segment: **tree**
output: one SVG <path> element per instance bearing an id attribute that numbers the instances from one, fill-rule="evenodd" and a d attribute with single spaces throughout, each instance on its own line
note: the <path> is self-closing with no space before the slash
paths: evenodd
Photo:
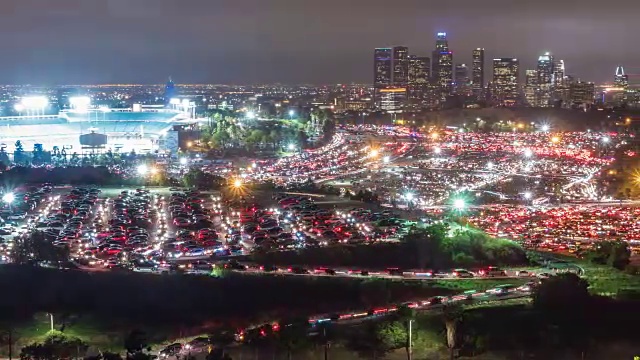
<path id="1" fill-rule="evenodd" d="M 347 335 L 345 342 L 345 345 L 348 349 L 357 353 L 364 358 L 369 358 L 375 360 L 387 353 L 389 350 L 389 338 L 383 338 L 389 335 L 388 331 L 381 331 L 385 326 L 371 322 L 367 322 L 367 323 L 355 329 L 355 331 Z"/>
<path id="2" fill-rule="evenodd" d="M 463 308 L 458 304 L 451 304 L 444 307 L 442 311 L 443 319 L 446 329 L 446 334 L 447 346 L 449 349 L 450 359 L 453 360 L 455 353 L 455 349 L 457 346 L 457 339 L 459 335 L 457 331 L 459 322 L 461 322 L 463 317 Z"/>
<path id="3" fill-rule="evenodd" d="M 534 308 L 538 310 L 549 326 L 548 333 L 557 333 L 557 337 L 563 338 L 562 342 L 579 350 L 584 358 L 588 346 L 589 326 L 585 315 L 592 304 L 592 299 L 588 291 L 589 282 L 571 273 L 563 273 L 545 280 L 533 291 L 533 300 Z"/>
<path id="4" fill-rule="evenodd" d="M 124 348 L 126 351 L 126 355 L 127 359 L 136 360 L 145 360 L 150 357 L 145 351 L 150 351 L 150 347 L 148 343 L 147 335 L 143 331 L 139 330 L 132 330 L 127 336 L 124 340 Z"/>
<path id="5" fill-rule="evenodd" d="M 33 231 L 28 235 L 24 235 L 15 242 L 14 249 L 11 254 L 14 263 L 23 264 L 31 263 L 33 261 L 44 261 L 57 264 L 61 262 L 69 260 L 69 247 L 54 246 L 52 242 L 46 240 L 45 234 L 41 231 Z"/>
<path id="6" fill-rule="evenodd" d="M 283 321 L 284 324 L 275 333 L 279 346 L 284 348 L 287 354 L 287 359 L 291 360 L 293 352 L 308 348 L 310 344 L 308 336 L 308 332 L 309 324 L 307 318 L 296 318 Z"/>
<path id="7" fill-rule="evenodd" d="M 57 331 L 50 331 L 42 343 L 33 343 L 23 348 L 19 357 L 24 360 L 51 360 L 77 358 L 83 357 L 88 348 L 88 345 L 78 338 L 69 336 Z"/>
<path id="8" fill-rule="evenodd" d="M 620 270 L 622 270 L 630 263 L 631 251 L 627 242 L 623 241 L 602 241 L 597 243 L 593 249 L 586 253 L 586 257 L 591 261 L 597 264 L 608 265 Z"/>

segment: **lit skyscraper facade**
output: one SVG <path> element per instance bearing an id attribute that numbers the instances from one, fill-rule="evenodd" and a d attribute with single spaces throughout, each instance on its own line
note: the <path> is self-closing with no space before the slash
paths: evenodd
<path id="1" fill-rule="evenodd" d="M 626 75 L 623 67 L 619 65 L 616 69 L 616 71 L 614 79 L 614 85 L 617 87 L 622 88 L 626 90 L 627 89 L 629 84 L 629 80 L 628 75 Z"/>
<path id="2" fill-rule="evenodd" d="M 436 49 L 434 50 L 432 60 L 433 60 L 432 73 L 435 79 L 435 84 L 439 87 L 441 94 L 441 99 L 443 99 L 453 91 L 453 54 L 449 49 L 447 34 L 443 32 L 437 34 Z"/>
<path id="3" fill-rule="evenodd" d="M 526 70 L 525 79 L 524 95 L 527 106 L 535 106 L 536 102 L 537 82 L 537 70 L 533 69 L 531 70 Z"/>
<path id="4" fill-rule="evenodd" d="M 501 106 L 512 106 L 516 105 L 518 98 L 518 81 L 519 61 L 515 58 L 499 58 L 493 60 L 493 69 L 492 96 L 494 104 Z"/>
<path id="5" fill-rule="evenodd" d="M 536 103 L 535 107 L 547 107 L 551 105 L 553 81 L 554 65 L 553 57 L 550 53 L 546 53 L 543 55 L 539 56 L 537 64 L 537 73 L 538 79 L 537 84 L 538 86 Z"/>
<path id="6" fill-rule="evenodd" d="M 392 84 L 395 86 L 408 86 L 409 70 L 409 59 L 408 48 L 403 46 L 397 46 L 393 48 L 393 69 Z"/>
<path id="7" fill-rule="evenodd" d="M 469 67 L 465 64 L 456 64 L 454 73 L 455 77 L 454 84 L 455 84 L 454 89 L 455 93 L 459 95 L 466 96 L 471 96 L 471 89 L 469 75 Z"/>
<path id="8" fill-rule="evenodd" d="M 374 51 L 374 102 L 378 107 L 380 103 L 380 89 L 386 88 L 392 84 L 392 58 L 393 52 L 392 48 L 376 48 Z"/>
<path id="9" fill-rule="evenodd" d="M 419 108 L 428 106 L 428 99 L 430 80 L 430 58 L 411 55 L 409 58 L 409 78 L 408 95 L 410 104 L 415 108 Z"/>
<path id="10" fill-rule="evenodd" d="M 484 77 L 484 62 L 485 50 L 482 48 L 478 48 L 472 51 L 472 88 L 473 96 L 479 99 L 483 97 L 484 87 L 485 82 Z"/>
<path id="11" fill-rule="evenodd" d="M 572 107 L 588 107 L 592 105 L 595 101 L 595 84 L 590 82 L 583 82 L 579 80 L 571 83 L 569 87 L 570 98 L 570 102 Z"/>
<path id="12" fill-rule="evenodd" d="M 169 79 L 165 86 L 164 100 L 165 106 L 169 106 L 171 101 L 171 99 L 175 98 L 177 94 L 176 91 L 175 84 L 170 76 Z"/>

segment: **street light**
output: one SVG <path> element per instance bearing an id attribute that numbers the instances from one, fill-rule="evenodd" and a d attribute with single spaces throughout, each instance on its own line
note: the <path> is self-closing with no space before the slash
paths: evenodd
<path id="1" fill-rule="evenodd" d="M 296 146 L 295 144 L 291 143 L 289 144 L 288 144 L 287 148 L 290 152 L 291 151 L 295 150 Z"/>
<path id="2" fill-rule="evenodd" d="M 453 203 L 453 206 L 455 210 L 461 211 L 465 209 L 466 204 L 464 200 L 465 199 L 455 199 Z"/>
<path id="3" fill-rule="evenodd" d="M 489 169 L 493 169 L 494 167 L 494 163 L 492 162 L 488 162 L 486 166 L 488 170 Z"/>
<path id="4" fill-rule="evenodd" d="M 527 200 L 530 200 L 533 196 L 531 192 L 528 191 L 523 193 L 523 197 Z"/>
<path id="5" fill-rule="evenodd" d="M 7 193 L 3 195 L 2 200 L 4 202 L 8 204 L 12 204 L 15 199 L 15 195 L 12 193 Z"/>
<path id="6" fill-rule="evenodd" d="M 149 169 L 146 164 L 142 164 L 138 166 L 137 169 L 138 174 L 143 176 L 147 174 L 149 171 Z"/>
<path id="7" fill-rule="evenodd" d="M 248 111 L 247 113 L 246 111 L 245 117 L 248 119 L 255 119 L 256 116 L 254 112 L 252 111 Z"/>
<path id="8" fill-rule="evenodd" d="M 606 136 L 601 139 L 603 143 L 608 143 L 610 142 L 610 138 Z"/>
<path id="9" fill-rule="evenodd" d="M 384 156 L 383 159 L 383 163 L 385 163 L 385 164 L 390 162 L 390 157 L 388 156 Z"/>
<path id="10" fill-rule="evenodd" d="M 183 157 L 184 158 L 180 158 L 179 161 L 179 163 L 182 165 L 186 165 L 188 163 L 188 159 Z"/>
<path id="11" fill-rule="evenodd" d="M 295 114 L 295 111 L 293 110 L 289 110 L 288 115 L 289 113 L 290 120 L 292 119 Z"/>
<path id="12" fill-rule="evenodd" d="M 405 199 L 410 202 L 411 201 L 414 199 L 414 194 L 410 192 L 408 192 L 404 194 Z"/>
<path id="13" fill-rule="evenodd" d="M 543 132 L 546 132 L 550 130 L 550 126 L 546 124 L 543 124 L 541 128 Z"/>
<path id="14" fill-rule="evenodd" d="M 241 179 L 235 179 L 233 183 L 233 187 L 235 188 L 239 188 L 242 187 L 243 183 Z"/>
<path id="15" fill-rule="evenodd" d="M 533 151 L 530 149 L 525 149 L 524 152 L 524 156 L 528 158 L 532 157 L 533 155 Z"/>
<path id="16" fill-rule="evenodd" d="M 379 154 L 379 150 L 375 149 L 372 149 L 370 152 L 370 157 L 374 158 L 378 156 Z"/>
<path id="17" fill-rule="evenodd" d="M 433 150 L 435 154 L 440 154 L 442 150 L 441 149 L 440 147 L 435 147 Z"/>

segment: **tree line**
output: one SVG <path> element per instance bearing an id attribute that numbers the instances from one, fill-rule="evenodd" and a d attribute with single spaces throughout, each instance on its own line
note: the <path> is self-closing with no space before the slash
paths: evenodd
<path id="1" fill-rule="evenodd" d="M 298 264 L 355 267 L 382 269 L 390 267 L 397 267 L 405 269 L 416 269 L 447 270 L 457 267 L 472 267 L 492 265 L 520 265 L 528 263 L 524 249 L 514 242 L 492 238 L 480 232 L 464 231 L 459 231 L 449 237 L 447 226 L 437 224 L 422 228 L 415 228 L 401 238 L 399 243 L 377 243 L 369 245 L 339 245 L 315 248 L 306 248 L 294 251 L 279 252 L 255 253 L 252 257 L 256 262 L 266 264 Z"/>

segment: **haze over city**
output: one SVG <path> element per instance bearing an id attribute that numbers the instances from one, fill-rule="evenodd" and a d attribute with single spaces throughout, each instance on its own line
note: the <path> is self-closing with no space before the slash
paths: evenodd
<path id="1" fill-rule="evenodd" d="M 525 69 L 533 66 L 539 54 L 550 51 L 566 61 L 568 72 L 594 82 L 610 81 L 616 66 L 623 65 L 631 75 L 640 67 L 640 54 L 633 46 L 636 36 L 629 28 L 640 8 L 640 2 L 618 0 L 605 2 L 592 0 L 561 2 L 546 0 L 526 3 L 500 0 L 443 2 L 410 0 L 392 2 L 380 0 L 327 1 L 199 0 L 83 0 L 5 0 L 0 5 L 0 39 L 4 49 L 0 64 L 0 83 L 23 84 L 160 83 L 170 74 L 180 83 L 370 83 L 372 69 L 371 54 L 373 48 L 400 45 L 408 46 L 414 53 L 428 55 L 434 47 L 435 33 L 446 31 L 456 62 L 470 62 L 472 48 L 486 48 L 488 60 L 495 57 L 517 57 Z"/>

